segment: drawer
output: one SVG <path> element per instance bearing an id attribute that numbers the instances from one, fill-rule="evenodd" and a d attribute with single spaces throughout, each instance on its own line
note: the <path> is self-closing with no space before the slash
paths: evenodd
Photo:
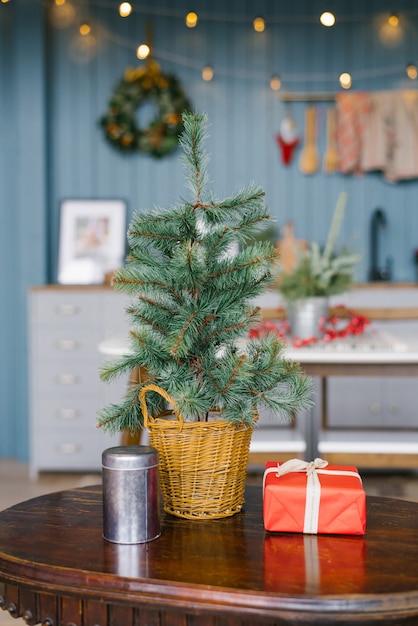
<path id="1" fill-rule="evenodd" d="M 33 339 L 32 347 L 35 359 L 62 359 L 62 362 L 72 359 L 94 358 L 99 359 L 101 358 L 98 351 L 98 345 L 102 338 L 102 333 L 97 326 L 89 330 L 81 330 L 73 328 L 45 330 L 36 333 Z"/>
<path id="2" fill-rule="evenodd" d="M 95 428 L 97 421 L 97 412 L 101 403 L 100 395 L 95 393 L 79 393 L 75 394 L 66 392 L 61 394 L 53 394 L 49 393 L 39 394 L 34 401 L 32 418 L 33 428 L 35 430 L 39 428 L 69 428 L 79 430 Z"/>
<path id="3" fill-rule="evenodd" d="M 112 436 L 100 430 L 93 428 L 78 432 L 71 428 L 61 429 L 54 429 L 38 429 L 33 438 L 32 446 L 31 466 L 38 469 L 51 470 L 57 469 L 70 471 L 101 470 L 101 456 L 103 451 L 109 447 L 120 445 L 120 435 Z"/>
<path id="4" fill-rule="evenodd" d="M 76 362 L 63 363 L 60 361 L 45 361 L 33 365 L 32 380 L 32 394 L 47 393 L 47 394 L 66 393 L 76 394 L 81 393 L 91 393 L 96 394 L 103 390 L 103 383 L 100 379 L 99 374 L 99 361 L 93 359 L 82 363 Z"/>
<path id="5" fill-rule="evenodd" d="M 50 327 L 52 326 L 68 328 L 73 327 L 80 327 L 88 325 L 93 327 L 101 319 L 102 313 L 102 306 L 103 292 L 98 292 L 94 293 L 80 292 L 69 290 L 59 290 L 55 292 L 32 293 L 30 299 L 30 305 L 32 317 L 32 323 L 37 326 Z"/>

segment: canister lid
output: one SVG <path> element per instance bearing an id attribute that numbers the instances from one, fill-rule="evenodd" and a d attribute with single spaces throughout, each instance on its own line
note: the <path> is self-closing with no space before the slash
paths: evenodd
<path id="1" fill-rule="evenodd" d="M 124 469 L 128 470 L 139 469 L 145 469 L 158 466 L 158 453 L 156 449 L 150 446 L 131 445 L 129 446 L 120 446 L 109 448 L 103 451 L 102 456 L 102 467 L 110 469 Z"/>

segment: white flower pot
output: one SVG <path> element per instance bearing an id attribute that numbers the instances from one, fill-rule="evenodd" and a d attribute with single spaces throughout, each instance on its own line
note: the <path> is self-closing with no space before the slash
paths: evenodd
<path id="1" fill-rule="evenodd" d="M 328 317 L 329 297 L 311 297 L 309 298 L 288 302 L 288 319 L 290 326 L 290 332 L 293 337 L 297 337 L 301 339 L 308 339 L 312 337 L 320 337 L 320 333 L 321 319 Z"/>

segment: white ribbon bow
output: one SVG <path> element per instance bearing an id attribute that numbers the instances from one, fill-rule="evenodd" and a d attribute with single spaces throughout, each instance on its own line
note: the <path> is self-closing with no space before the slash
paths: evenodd
<path id="1" fill-rule="evenodd" d="M 307 476 L 305 511 L 303 533 L 318 534 L 318 529 L 319 513 L 321 494 L 321 484 L 318 477 L 319 473 L 338 475 L 342 475 L 355 476 L 361 481 L 359 474 L 355 472 L 347 470 L 332 470 L 320 471 L 328 465 L 328 461 L 319 458 L 317 458 L 313 461 L 309 462 L 298 459 L 292 459 L 283 463 L 283 464 L 268 468 L 265 472 L 264 477 L 264 484 L 267 473 L 275 472 L 278 478 L 288 473 L 305 471 Z"/>

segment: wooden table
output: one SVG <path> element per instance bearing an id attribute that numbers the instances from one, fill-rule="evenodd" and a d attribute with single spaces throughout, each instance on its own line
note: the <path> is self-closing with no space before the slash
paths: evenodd
<path id="1" fill-rule="evenodd" d="M 244 511 L 230 518 L 216 521 L 189 521 L 162 514 L 162 537 L 152 542 L 140 545 L 120 545 L 109 543 L 102 538 L 102 498 L 100 485 L 50 494 L 27 501 L 0 513 L 0 582 L 1 604 L 15 617 L 23 617 L 29 625 L 41 622 L 45 626 L 264 626 L 344 624 L 418 624 L 418 503 L 375 497 L 368 497 L 368 523 L 366 536 L 319 536 L 265 533 L 262 521 L 262 493 L 260 487 L 248 487 Z"/>

